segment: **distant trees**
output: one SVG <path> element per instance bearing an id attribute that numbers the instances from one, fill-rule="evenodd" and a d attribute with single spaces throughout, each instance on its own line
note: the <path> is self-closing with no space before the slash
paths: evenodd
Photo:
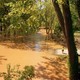
<path id="1" fill-rule="evenodd" d="M 53 34 L 54 25 L 54 22 L 55 16 L 52 5 L 50 0 L 44 0 L 44 22 L 45 26 L 44 24 L 46 31 L 46 32 L 51 38 Z"/>
<path id="2" fill-rule="evenodd" d="M 43 0 L 45 1 L 41 1 L 42 5 L 41 3 L 42 7 L 40 11 L 41 11 L 41 16 L 40 14 L 41 18 L 42 22 L 41 20 L 42 27 L 43 25 L 46 30 L 46 34 L 47 34 L 49 38 L 53 38 L 53 33 L 55 36 L 59 36 L 60 34 L 60 30 L 59 32 L 60 28 L 60 27 L 58 23 L 59 23 L 57 18 L 56 15 L 55 10 L 54 12 L 53 6 L 51 0 Z"/>

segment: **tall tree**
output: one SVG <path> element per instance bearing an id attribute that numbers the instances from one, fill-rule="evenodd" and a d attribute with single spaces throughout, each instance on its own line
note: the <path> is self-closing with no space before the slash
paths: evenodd
<path id="1" fill-rule="evenodd" d="M 61 25 L 63 28 L 64 35 L 67 37 L 65 37 L 66 39 L 68 49 L 69 59 L 70 67 L 69 65 L 70 73 L 70 80 L 78 80 L 78 57 L 77 50 L 75 45 L 73 32 L 72 23 L 71 14 L 69 5 L 69 1 L 68 0 L 64 0 L 64 2 L 62 4 L 63 18 L 64 25 L 65 26 Z M 62 13 L 61 13 L 59 14 L 59 11 L 57 10 L 56 9 L 57 6 L 59 9 L 61 12 L 60 7 L 59 8 L 58 4 L 56 1 L 58 0 L 52 0 L 55 10 L 58 16 L 58 18 L 60 21 L 61 15 L 59 18 L 59 16 L 61 14 L 62 16 Z M 55 4 L 54 5 L 54 3 L 55 3 Z M 60 24 L 61 24 L 61 23 L 60 22 Z M 56 5 L 56 6 L 55 6 L 55 5 Z"/>
<path id="2" fill-rule="evenodd" d="M 63 16 L 60 9 L 59 4 L 55 1 L 57 0 L 52 0 L 53 4 L 55 10 L 60 24 L 63 31 L 65 37 L 66 37 L 64 25 L 64 21 Z"/>
<path id="3" fill-rule="evenodd" d="M 78 80 L 78 56 L 77 51 L 74 40 L 73 29 L 72 25 L 71 14 L 69 5 L 69 1 L 67 0 L 62 4 L 62 8 L 64 17 L 65 28 L 66 38 L 66 40 L 68 48 L 69 57 L 70 67 L 70 80 Z"/>

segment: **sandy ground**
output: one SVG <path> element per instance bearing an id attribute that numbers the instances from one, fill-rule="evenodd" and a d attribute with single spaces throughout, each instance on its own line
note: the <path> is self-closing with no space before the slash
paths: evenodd
<path id="1" fill-rule="evenodd" d="M 59 58 L 56 54 L 55 56 L 54 52 L 50 52 L 49 49 L 50 48 L 52 49 L 57 48 L 61 48 L 62 46 L 55 44 L 57 43 L 48 42 L 46 43 L 47 45 L 48 46 L 46 50 L 39 50 L 31 49 L 31 46 L 30 49 L 24 49 L 26 50 L 22 49 L 19 49 L 13 48 L 10 46 L 8 46 L 0 44 L 0 72 L 6 72 L 7 64 L 10 64 L 11 66 L 20 65 L 21 70 L 24 66 L 29 65 L 31 65 L 35 67 L 35 71 L 36 71 L 35 73 L 36 75 L 34 79 L 32 80 L 68 80 L 67 75 L 68 77 L 68 74 L 67 61 L 65 57 L 61 58 Z M 41 40 L 36 43 L 41 44 L 46 44 L 44 43 L 45 42 Z M 0 78 L 0 80 L 5 80 L 1 78 Z M 39 31 L 38 35 L 40 33 Z M 45 45 L 44 45 L 44 47 L 45 49 Z M 21 46 L 20 43 L 19 45 Z"/>

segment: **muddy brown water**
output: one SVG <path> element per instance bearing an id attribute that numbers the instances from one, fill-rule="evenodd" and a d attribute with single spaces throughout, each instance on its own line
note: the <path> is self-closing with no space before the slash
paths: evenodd
<path id="1" fill-rule="evenodd" d="M 64 61 L 64 65 L 63 65 L 60 63 L 57 65 L 61 64 L 62 67 L 61 67 L 58 71 L 53 71 L 58 69 L 58 67 L 54 65 L 53 66 L 51 62 L 53 61 L 56 65 L 57 61 L 56 63 L 55 60 L 57 56 L 55 55 L 55 51 L 57 48 L 60 49 L 59 54 L 61 51 L 62 46 L 57 44 L 57 43 L 49 41 L 45 41 L 45 39 L 46 35 L 45 30 L 40 30 L 38 33 L 31 37 L 32 39 L 35 43 L 33 47 L 31 47 L 31 45 L 29 49 L 24 49 L 26 50 L 22 49 L 11 48 L 9 47 L 4 45 L 0 45 L 0 72 L 5 72 L 8 70 L 6 69 L 8 64 L 12 65 L 10 66 L 12 67 L 18 65 L 20 65 L 20 69 L 21 69 L 26 65 L 32 65 L 36 68 L 39 75 L 40 76 L 36 76 L 38 77 L 32 80 L 59 80 L 61 75 L 62 76 L 64 76 L 60 79 L 65 80 L 69 80 L 65 77 L 67 76 L 63 74 L 65 73 L 66 75 L 67 73 L 66 69 L 67 70 L 65 62 Z M 0 78 L 0 80 L 5 80 L 2 78 Z M 58 53 L 57 50 L 56 52 Z M 57 73 L 58 75 L 55 74 Z M 54 74 L 52 73 L 54 72 Z M 60 72 L 61 71 L 63 72 Z"/>

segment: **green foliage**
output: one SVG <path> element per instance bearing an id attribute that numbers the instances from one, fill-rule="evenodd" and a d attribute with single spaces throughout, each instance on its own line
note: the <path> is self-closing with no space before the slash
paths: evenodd
<path id="1" fill-rule="evenodd" d="M 74 32 L 77 31 L 79 31 L 80 29 L 79 23 L 78 20 L 78 15 L 76 10 L 76 6 L 74 5 L 74 1 L 71 2 L 70 0 L 71 5 L 70 3 L 70 6 L 71 12 L 73 24 L 73 28 Z"/>
<path id="2" fill-rule="evenodd" d="M 34 77 L 34 67 L 32 66 L 25 66 L 23 72 L 22 70 L 21 77 L 20 76 L 19 80 L 30 79 L 33 77 Z"/>
<path id="3" fill-rule="evenodd" d="M 58 24 L 58 26 L 59 26 L 58 22 L 57 22 L 56 14 L 54 9 L 51 0 L 44 0 L 44 1 L 43 0 L 18 0 L 16 1 L 16 0 L 0 0 L 0 34 L 3 35 L 3 36 L 12 37 L 14 36 L 15 37 L 15 36 L 25 36 L 34 33 L 39 30 L 39 27 L 41 27 L 41 26 L 45 26 L 45 28 L 49 29 L 48 31 L 50 31 L 51 28 L 51 31 L 54 31 L 55 30 L 56 32 L 55 33 L 57 33 L 57 31 L 59 32 L 61 30 L 57 29 L 57 24 Z M 73 27 L 75 32 L 76 30 L 80 30 L 79 24 L 77 19 L 79 18 L 77 17 L 76 8 L 75 8 L 74 1 L 73 0 L 70 0 L 71 12 L 72 13 L 72 19 L 73 19 Z M 58 0 L 57 2 L 61 4 L 65 3 L 65 0 Z M 57 31 L 55 29 L 57 29 Z M 59 30 L 59 31 L 58 31 Z M 51 33 L 50 33 L 51 34 Z"/>
<path id="4" fill-rule="evenodd" d="M 4 79 L 5 80 L 11 80 L 11 66 L 9 64 L 7 67 L 7 75 L 5 72 Z"/>
<path id="5" fill-rule="evenodd" d="M 1 28 L 5 27 L 3 26 L 7 27 L 5 29 L 6 33 L 9 33 L 10 36 L 14 36 L 14 32 L 15 34 L 16 35 L 24 35 L 32 33 L 38 30 L 39 23 L 38 25 L 39 21 L 36 19 L 38 18 L 37 14 L 38 16 L 36 5 L 36 1 L 34 0 L 23 0 L 25 1 L 21 0 L 16 0 L 18 1 L 14 0 L 8 0 L 10 1 L 4 0 L 1 5 L 0 10 L 1 14 L 0 12 L 1 22 L 0 20 L 1 24 L 2 24 L 3 22 L 4 26 L 3 25 L 1 25 Z M 9 24 L 7 25 L 4 24 Z M 4 28 L 3 31 L 4 33 Z"/>
<path id="6" fill-rule="evenodd" d="M 25 22 L 28 18 L 29 20 L 29 17 L 32 15 L 30 14 L 23 13 L 22 12 L 21 17 Z"/>
<path id="7" fill-rule="evenodd" d="M 60 26 L 58 25 L 60 24 L 56 24 L 56 26 L 54 30 L 54 34 L 56 38 L 60 38 L 61 34 L 61 30 L 62 31 Z"/>
<path id="8" fill-rule="evenodd" d="M 25 66 L 23 70 L 18 69 L 20 68 L 20 65 L 14 66 L 16 67 L 11 68 L 11 65 L 8 65 L 6 74 L 5 72 L 1 73 L 2 75 L 3 78 L 4 76 L 4 80 L 14 80 L 12 79 L 17 80 L 29 80 L 33 78 L 35 76 L 34 71 L 34 67 L 32 66 Z"/>

